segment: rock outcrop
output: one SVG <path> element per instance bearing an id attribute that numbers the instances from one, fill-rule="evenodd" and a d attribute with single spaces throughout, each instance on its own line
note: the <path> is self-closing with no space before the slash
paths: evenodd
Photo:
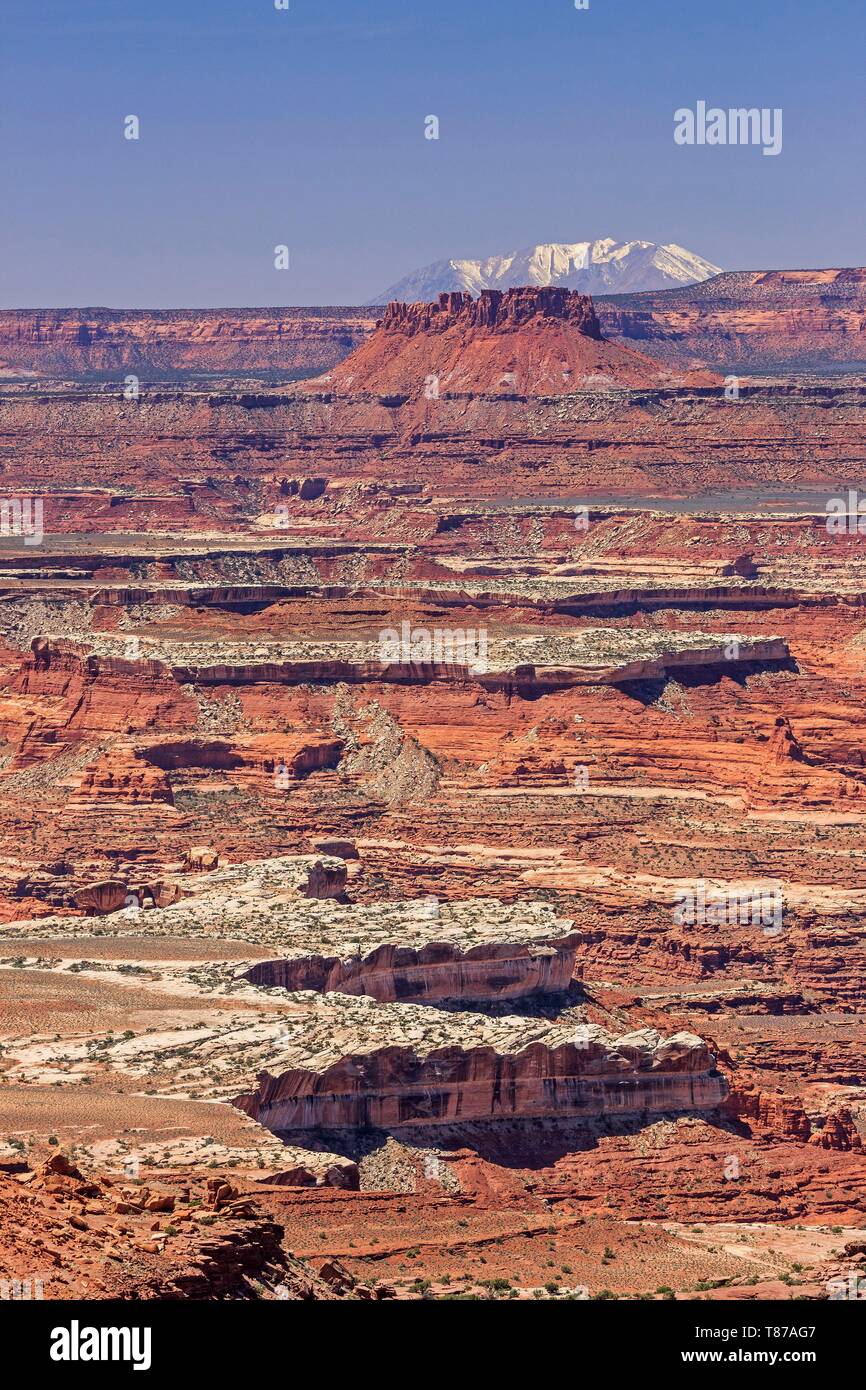
<path id="1" fill-rule="evenodd" d="M 261 1209 L 256 1197 L 243 1194 L 222 1175 L 213 1175 L 194 1183 L 163 1175 L 157 1184 L 120 1182 L 103 1173 L 84 1173 L 61 1152 L 37 1167 L 11 1175 L 0 1170 L 0 1259 L 3 1271 L 1 1299 L 10 1301 L 41 1299 L 189 1300 L 264 1297 L 309 1300 L 353 1295 L 355 1281 L 345 1280 L 339 1293 L 310 1266 L 286 1253 L 281 1246 L 282 1228 Z"/>
<path id="2" fill-rule="evenodd" d="M 377 393 L 386 405 L 398 406 L 413 398 L 427 402 L 475 393 L 501 397 L 558 396 L 595 385 L 603 388 L 659 385 L 660 370 L 650 358 L 603 340 L 591 298 L 559 287 L 527 287 L 503 291 L 485 289 L 476 300 L 466 293 L 444 293 L 434 304 L 390 302 L 374 334 L 343 363 L 309 386 L 342 393 Z M 702 384 L 714 381 L 707 374 Z"/>
<path id="3" fill-rule="evenodd" d="M 74 803 L 96 807 L 106 802 L 120 805 L 137 806 L 142 804 L 163 803 L 172 807 L 174 802 L 170 781 L 165 771 L 149 764 L 131 747 L 102 757 L 95 763 L 85 769 L 73 795 Z"/>
<path id="4" fill-rule="evenodd" d="M 332 366 L 359 344 L 374 326 L 377 311 L 363 308 L 312 307 L 268 310 L 245 309 L 155 310 L 72 309 L 0 310 L 0 372 L 67 378 L 79 374 L 99 374 L 117 379 L 121 388 L 124 373 L 138 371 L 147 379 L 158 379 L 184 373 L 310 373 Z"/>
<path id="5" fill-rule="evenodd" d="M 673 364 L 707 363 L 719 370 L 759 373 L 798 370 L 824 371 L 829 363 L 860 372 L 866 367 L 866 271 L 863 267 L 722 273 L 702 283 L 676 289 L 599 298 L 596 306 L 603 332 L 617 341 Z"/>
<path id="6" fill-rule="evenodd" d="M 585 628 L 578 633 L 488 639 L 487 629 L 480 626 L 466 630 L 438 629 L 438 635 L 404 622 L 401 629 L 387 629 L 374 641 L 273 641 L 266 646 L 234 644 L 233 660 L 213 665 L 210 647 L 193 643 L 150 644 L 140 653 L 148 676 L 174 681 L 179 687 L 267 684 L 297 685 L 311 681 L 322 684 L 378 682 L 408 684 L 438 680 L 474 683 L 493 690 L 518 687 L 527 693 L 585 685 L 611 685 L 664 678 L 676 672 L 705 668 L 734 670 L 740 664 L 763 665 L 788 662 L 789 652 L 784 640 L 774 635 L 685 633 Z M 255 760 L 230 745 L 185 739 L 130 754 L 139 776 L 105 773 L 108 787 L 150 788 L 140 762 L 148 759 L 160 767 L 224 765 Z M 120 644 L 96 637 L 83 646 L 59 640 L 42 641 L 38 658 L 42 671 L 53 665 L 79 671 L 88 678 L 123 676 L 130 669 L 115 653 Z M 280 765 L 292 778 L 317 767 L 334 766 L 341 750 L 337 740 L 285 740 Z M 281 742 L 274 740 L 259 751 L 258 764 L 276 771 Z M 87 775 L 98 791 L 99 774 Z"/>
<path id="7" fill-rule="evenodd" d="M 248 971 L 246 977 L 255 985 L 292 991 L 317 990 L 367 996 L 383 1001 L 496 1000 L 567 990 L 573 976 L 576 937 L 552 945 L 513 943 L 476 946 L 462 952 L 459 947 L 437 942 L 418 948 L 399 945 L 379 947 L 362 958 L 313 955 L 259 962 Z"/>
<path id="8" fill-rule="evenodd" d="M 476 299 L 469 293 L 454 292 L 440 294 L 436 303 L 408 303 L 390 301 L 378 326 L 384 334 L 398 334 L 409 337 L 419 334 L 442 333 L 455 328 L 463 330 L 479 329 L 502 333 L 520 328 L 536 320 L 549 319 L 567 323 L 580 333 L 599 341 L 602 335 L 591 297 L 558 287 L 526 287 L 504 291 L 484 289 Z"/>
<path id="9" fill-rule="evenodd" d="M 525 902 L 504 907 L 492 900 L 476 899 L 454 905 L 429 899 L 414 903 L 361 907 L 304 905 L 292 910 L 285 921 L 286 951 L 279 959 L 257 961 L 244 975 L 253 985 L 297 991 L 313 990 L 369 996 L 377 1000 L 431 1003 L 446 1000 L 476 1001 L 509 999 L 532 994 L 565 991 L 571 983 L 579 934 L 570 921 L 558 919 L 547 905 Z"/>
<path id="10" fill-rule="evenodd" d="M 649 1029 L 617 1040 L 594 1027 L 533 1026 L 515 1018 L 493 1021 L 467 1015 L 455 1016 L 451 1040 L 437 1046 L 437 1024 L 426 1023 L 410 1005 L 378 1006 L 359 1015 L 357 1039 L 391 1030 L 416 1041 L 376 1046 L 370 1040 L 361 1052 L 346 1035 L 316 1048 L 314 1031 L 307 1033 L 293 1067 L 285 1056 L 279 1073 L 259 1075 L 257 1089 L 234 1100 L 238 1107 L 272 1130 L 286 1133 L 311 1129 L 359 1129 L 554 1117 L 590 1118 L 716 1109 L 724 1097 L 725 1085 L 704 1042 L 684 1032 L 665 1040 Z M 344 1055 L 331 1062 L 336 1045 Z M 346 1016 L 351 1032 L 355 1015 Z"/>

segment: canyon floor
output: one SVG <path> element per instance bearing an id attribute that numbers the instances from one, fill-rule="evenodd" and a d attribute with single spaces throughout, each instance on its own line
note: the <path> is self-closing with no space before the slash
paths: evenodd
<path id="1" fill-rule="evenodd" d="M 538 369 L 547 310 L 514 298 L 508 333 L 538 333 L 523 356 L 506 335 L 473 351 L 479 311 L 442 306 L 447 325 L 394 321 L 411 346 L 371 337 L 324 378 L 253 399 L 234 383 L 167 387 L 143 401 L 133 424 L 102 385 L 14 384 L 3 415 L 7 487 L 45 497 L 45 535 L 0 538 L 0 1278 L 39 1282 L 46 1297 L 824 1299 L 858 1284 L 866 1256 L 866 764 L 866 564 L 857 527 L 827 528 L 828 488 L 857 474 L 861 380 L 773 379 L 740 408 L 709 369 L 661 385 L 633 351 L 592 337 L 591 366 L 629 375 L 624 384 L 484 394 L 478 372 Z M 462 373 L 435 432 L 419 426 L 428 337 L 436 330 Z M 578 373 L 592 307 L 549 308 Z M 541 417 L 557 438 L 540 459 Z M 754 471 L 740 463 L 764 439 Z"/>

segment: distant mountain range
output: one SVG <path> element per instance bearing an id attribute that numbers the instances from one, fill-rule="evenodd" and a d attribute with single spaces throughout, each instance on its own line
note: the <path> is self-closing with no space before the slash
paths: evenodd
<path id="1" fill-rule="evenodd" d="M 628 293 L 677 287 L 700 282 L 720 273 L 720 267 L 676 244 L 659 245 L 646 241 L 617 242 L 610 238 L 574 243 L 542 243 L 515 252 L 478 259 L 454 259 L 438 261 L 409 274 L 368 303 L 384 304 L 391 300 L 430 301 L 445 291 L 467 291 L 476 296 L 483 289 L 505 289 L 529 285 L 558 285 L 590 294 Z"/>

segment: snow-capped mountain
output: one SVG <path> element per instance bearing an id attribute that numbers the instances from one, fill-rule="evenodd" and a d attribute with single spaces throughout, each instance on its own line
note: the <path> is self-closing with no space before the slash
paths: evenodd
<path id="1" fill-rule="evenodd" d="M 543 243 L 508 254 L 491 256 L 485 259 L 454 259 L 438 261 L 411 273 L 372 300 L 370 304 L 385 304 L 390 300 L 431 301 L 444 291 L 470 291 L 474 296 L 484 289 L 503 289 L 526 285 L 560 285 L 589 294 L 626 293 L 675 287 L 701 281 L 720 273 L 718 266 L 676 244 L 659 245 L 645 241 L 618 242 L 609 238 L 575 243 Z"/>

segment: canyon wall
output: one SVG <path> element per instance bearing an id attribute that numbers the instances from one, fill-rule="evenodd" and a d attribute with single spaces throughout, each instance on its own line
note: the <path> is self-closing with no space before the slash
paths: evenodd
<path id="1" fill-rule="evenodd" d="M 235 1104 L 272 1131 L 285 1132 L 317 1128 L 390 1128 L 408 1125 L 564 1116 L 596 1119 L 601 1116 L 712 1110 L 722 1102 L 726 1087 L 706 1046 L 691 1034 L 680 1034 L 664 1042 L 647 1030 L 612 1046 L 584 1040 L 558 1045 L 532 1044 L 518 1053 L 497 1052 L 493 1047 L 444 1046 L 422 1056 L 410 1046 L 390 1046 L 366 1055 L 350 1055 L 320 1072 L 311 1066 L 291 1068 L 277 1076 L 262 1074 L 256 1091 L 237 1097 Z"/>
<path id="2" fill-rule="evenodd" d="M 687 364 L 697 360 L 723 370 L 763 373 L 780 370 L 826 371 L 835 364 L 838 369 L 863 370 L 866 365 L 866 268 L 854 268 L 724 273 L 706 281 L 675 290 L 598 298 L 596 307 L 602 330 L 610 338 L 673 364 Z"/>
<path id="3" fill-rule="evenodd" d="M 84 374 L 119 375 L 125 371 L 138 372 L 149 378 L 178 373 L 310 373 L 330 367 L 354 350 L 376 324 L 376 310 L 347 307 L 272 308 L 274 309 L 116 310 L 103 308 L 22 310 L 0 310 L 0 373 L 66 378 Z"/>
<path id="4" fill-rule="evenodd" d="M 384 309 L 348 306 L 158 310 L 83 308 L 0 311 L 0 374 L 67 378 L 88 374 L 111 375 L 138 370 L 147 378 L 178 373 L 301 373 L 308 375 L 333 367 L 366 341 L 380 319 L 389 334 L 415 323 L 427 333 L 442 332 L 447 324 L 439 304 L 418 306 L 392 303 Z M 866 268 L 855 267 L 814 270 L 778 270 L 722 273 L 702 282 L 670 290 L 596 297 L 594 308 L 584 295 L 573 296 L 591 305 L 581 330 L 597 338 L 600 333 L 624 345 L 679 366 L 703 362 L 716 368 L 760 372 L 786 368 L 821 371 L 831 364 L 862 369 L 866 363 Z M 497 326 L 500 330 L 523 323 L 520 295 L 555 296 L 570 293 L 558 287 L 517 290 L 502 316 L 489 296 L 474 300 L 461 293 L 445 295 L 447 315 L 460 314 L 463 327 Z"/>
<path id="5" fill-rule="evenodd" d="M 365 995 L 387 1002 L 403 1000 L 417 1002 L 456 999 L 471 1001 L 514 998 L 535 993 L 565 991 L 572 980 L 579 933 L 548 943 L 491 942 L 471 948 L 433 942 L 419 949 L 388 944 L 362 957 L 339 958 L 321 955 L 258 962 L 244 974 L 256 986 L 268 988 L 280 987 L 290 991 L 307 990 L 336 991 L 352 995 Z"/>
<path id="6" fill-rule="evenodd" d="M 172 393 L 167 387 L 144 388 L 138 402 L 123 401 L 121 391 L 82 386 L 10 387 L 0 401 L 0 470 L 8 493 L 32 492 L 43 498 L 45 532 L 212 529 L 248 525 L 286 505 L 283 483 L 291 477 L 325 477 L 332 487 L 357 482 L 412 486 L 444 496 L 510 497 L 710 494 L 750 488 L 843 490 L 866 469 L 862 416 L 866 387 L 860 379 L 795 379 L 742 385 L 737 401 L 726 398 L 721 380 L 702 386 L 662 379 L 658 364 L 612 342 L 599 342 L 560 325 L 535 332 L 515 362 L 508 334 L 492 334 L 468 348 L 457 330 L 424 337 L 372 339 L 327 378 L 254 393 L 229 387 Z M 441 371 L 439 396 L 426 397 L 425 382 Z"/>

